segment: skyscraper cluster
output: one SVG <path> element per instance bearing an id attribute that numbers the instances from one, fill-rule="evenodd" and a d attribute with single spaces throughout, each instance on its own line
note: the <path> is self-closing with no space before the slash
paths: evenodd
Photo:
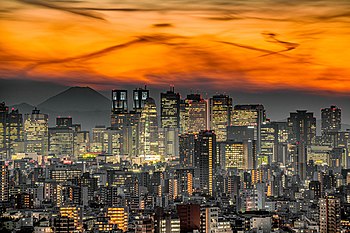
<path id="1" fill-rule="evenodd" d="M 23 115 L 16 109 L 9 109 L 4 102 L 0 104 L 0 176 L 1 232 L 133 232 L 142 233 L 199 232 L 203 233 L 246 232 L 288 232 L 337 233 L 350 231 L 350 166 L 349 162 L 350 130 L 342 130 L 341 109 L 335 106 L 322 109 L 320 135 L 316 129 L 318 124 L 314 113 L 306 110 L 297 110 L 286 115 L 286 120 L 270 121 L 268 112 L 262 104 L 237 104 L 233 98 L 225 94 L 217 94 L 206 99 L 199 93 L 191 93 L 183 97 L 172 88 L 160 94 L 159 103 L 152 98 L 150 90 L 145 87 L 130 91 L 121 89 L 112 90 L 110 125 L 97 125 L 90 131 L 86 131 L 69 116 L 57 117 L 55 126 L 49 125 L 48 115 L 35 108 L 32 113 Z"/>

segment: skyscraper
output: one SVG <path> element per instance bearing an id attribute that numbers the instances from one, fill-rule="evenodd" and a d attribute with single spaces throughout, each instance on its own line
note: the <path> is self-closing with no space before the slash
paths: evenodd
<path id="1" fill-rule="evenodd" d="M 7 158 L 13 154 L 18 146 L 18 143 L 23 143 L 23 121 L 22 114 L 20 114 L 18 110 L 12 109 L 10 112 L 8 107 L 7 107 L 4 102 L 0 104 L 0 154 L 3 158 Z"/>
<path id="2" fill-rule="evenodd" d="M 182 115 L 187 117 L 187 122 L 182 122 L 182 121 L 186 121 L 186 119 L 185 118 L 181 119 L 181 125 L 182 123 L 186 126 L 181 128 L 184 130 L 181 132 L 186 133 L 197 133 L 202 130 L 206 130 L 207 128 L 207 112 L 208 114 L 207 107 L 207 101 L 202 98 L 200 94 L 189 94 L 191 95 L 187 95 L 187 97 L 185 100 L 185 104 L 183 104 L 183 108 L 180 110 L 185 111 Z"/>
<path id="3" fill-rule="evenodd" d="M 321 198 L 319 202 L 320 208 L 320 217 L 319 215 L 320 223 L 320 233 L 336 233 L 340 232 L 340 223 L 341 217 L 340 200 L 337 198 L 333 196 L 328 196 L 324 198 Z"/>
<path id="4" fill-rule="evenodd" d="M 321 109 L 321 119 L 322 121 L 321 126 L 322 132 L 331 131 L 340 131 L 341 129 L 341 109 L 336 106 L 333 105 L 328 108 L 325 108 Z"/>
<path id="5" fill-rule="evenodd" d="M 210 129 L 215 131 L 215 133 L 217 136 L 217 140 L 218 142 L 227 140 L 227 131 L 226 127 L 230 125 L 232 108 L 232 98 L 231 98 L 227 95 L 220 94 L 222 95 L 215 95 L 211 98 L 210 99 Z"/>
<path id="6" fill-rule="evenodd" d="M 179 136 L 179 148 L 180 162 L 181 166 L 186 167 L 190 167 L 194 166 L 194 162 L 193 160 L 195 148 L 195 141 L 196 135 L 194 134 L 183 134 Z"/>
<path id="7" fill-rule="evenodd" d="M 136 112 L 141 112 L 143 109 L 146 103 L 146 101 L 149 97 L 149 89 L 148 91 L 145 85 L 145 88 L 140 88 L 133 90 L 133 110 Z"/>
<path id="8" fill-rule="evenodd" d="M 195 173 L 195 177 L 199 179 L 199 188 L 204 192 L 208 193 L 209 195 L 213 195 L 214 189 L 214 180 L 216 169 L 216 136 L 214 132 L 208 130 L 204 130 L 199 133 L 198 137 L 195 141 L 195 151 L 194 155 Z"/>
<path id="9" fill-rule="evenodd" d="M 260 153 L 261 143 L 261 127 L 262 123 L 266 121 L 266 115 L 265 110 L 263 105 L 236 105 L 234 108 L 233 113 L 231 119 L 231 125 L 236 126 L 253 126 L 254 128 L 254 138 L 257 142 L 257 149 L 258 153 Z"/>
<path id="10" fill-rule="evenodd" d="M 161 102 L 161 111 L 160 115 L 161 119 L 161 127 L 164 128 L 179 128 L 180 126 L 180 95 L 179 93 L 175 93 L 174 88 L 173 86 L 172 89 L 169 91 L 160 94 Z"/>
<path id="11" fill-rule="evenodd" d="M 288 118 L 289 136 L 289 141 L 292 143 L 297 143 L 305 145 L 310 145 L 315 143 L 316 135 L 316 119 L 313 114 L 312 112 L 308 112 L 305 110 L 297 110 L 297 112 L 291 113 L 290 112 L 290 117 Z"/>
<path id="12" fill-rule="evenodd" d="M 39 110 L 35 108 L 32 112 L 32 114 L 27 114 L 25 115 L 24 126 L 24 130 L 25 152 L 27 153 L 38 153 L 43 155 L 47 155 L 48 151 L 48 116 L 49 115 L 40 113 L 40 110 Z"/>
<path id="13" fill-rule="evenodd" d="M 128 94 L 127 90 L 112 90 L 112 114 L 123 113 L 127 113 L 128 111 Z"/>
<path id="14" fill-rule="evenodd" d="M 140 123 L 140 155 L 144 157 L 145 160 L 150 160 L 159 159 L 158 140 L 158 122 L 157 111 L 155 101 L 151 98 L 147 98 L 147 99 L 141 112 Z"/>

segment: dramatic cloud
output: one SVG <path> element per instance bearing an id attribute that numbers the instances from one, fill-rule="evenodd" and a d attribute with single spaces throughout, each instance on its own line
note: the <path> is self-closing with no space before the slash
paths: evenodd
<path id="1" fill-rule="evenodd" d="M 170 1 L 152 0 L 137 1 L 133 0 L 118 1 L 96 0 L 59 1 L 29 0 L 2 0 L 1 4 L 0 17 L 0 78 L 11 79 L 21 78 L 59 82 L 66 85 L 90 85 L 97 88 L 109 89 L 109 85 L 149 84 L 156 86 L 165 86 L 172 84 L 186 88 L 190 85 L 219 91 L 236 90 L 251 92 L 257 91 L 288 90 L 343 95 L 350 95 L 350 69 L 348 63 L 350 52 L 347 48 L 350 40 L 349 14 L 350 10 L 350 2 L 343 0 L 288 1 L 284 0 L 251 1 L 239 0 L 174 0 Z"/>

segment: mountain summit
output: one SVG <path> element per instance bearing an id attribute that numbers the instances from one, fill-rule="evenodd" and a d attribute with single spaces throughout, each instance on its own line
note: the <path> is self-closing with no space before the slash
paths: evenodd
<path id="1" fill-rule="evenodd" d="M 110 100 L 98 92 L 89 87 L 72 87 L 54 96 L 49 98 L 42 103 L 38 105 L 38 109 L 44 109 L 56 112 L 68 112 L 72 111 L 76 112 L 97 111 L 104 111 L 110 109 Z"/>

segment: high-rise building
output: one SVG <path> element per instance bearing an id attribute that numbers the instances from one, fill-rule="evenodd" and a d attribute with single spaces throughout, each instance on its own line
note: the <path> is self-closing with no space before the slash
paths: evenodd
<path id="1" fill-rule="evenodd" d="M 47 155 L 48 151 L 48 116 L 49 115 L 40 113 L 40 110 L 39 110 L 35 108 L 32 112 L 32 114 L 27 114 L 25 115 L 24 126 L 24 132 L 25 152 L 28 153 L 36 153 L 44 155 Z"/>
<path id="2" fill-rule="evenodd" d="M 221 143 L 220 144 L 220 148 L 221 166 L 227 170 L 230 169 L 234 168 L 241 169 L 252 169 L 254 168 L 256 152 L 253 150 L 254 146 L 252 143 L 255 141 L 249 140 L 245 140 L 241 142 L 229 141 L 228 141 Z"/>
<path id="3" fill-rule="evenodd" d="M 184 167 L 190 167 L 194 166 L 194 160 L 193 162 L 194 157 L 195 145 L 195 138 L 198 137 L 194 134 L 183 134 L 179 136 L 179 146 L 180 164 Z"/>
<path id="4" fill-rule="evenodd" d="M 263 105 L 235 105 L 234 108 L 231 119 L 231 125 L 236 126 L 253 126 L 254 128 L 254 140 L 256 140 L 257 148 L 258 153 L 260 153 L 261 143 L 261 127 L 262 123 L 266 121 L 266 115 L 265 110 Z"/>
<path id="5" fill-rule="evenodd" d="M 223 94 L 219 95 L 215 95 L 211 98 L 210 99 L 210 129 L 214 131 L 217 136 L 217 140 L 218 142 L 225 141 L 227 138 L 227 126 L 230 126 L 232 107 L 232 97 L 231 99 L 228 95 L 224 95 Z"/>
<path id="6" fill-rule="evenodd" d="M 214 189 L 214 180 L 216 169 L 216 134 L 212 131 L 204 130 L 199 133 L 198 137 L 195 141 L 194 163 L 195 167 L 195 176 L 199 181 L 199 188 L 204 192 L 208 193 L 209 195 L 213 195 Z"/>
<path id="7" fill-rule="evenodd" d="M 178 158 L 179 156 L 179 129 L 177 128 L 159 128 L 158 143 L 159 141 L 159 155 L 163 158 L 167 160 L 173 160 Z"/>
<path id="8" fill-rule="evenodd" d="M 297 143 L 306 145 L 310 145 L 315 143 L 316 135 L 316 119 L 313 114 L 312 112 L 308 112 L 305 110 L 297 110 L 297 112 L 291 113 L 290 112 L 290 117 L 288 118 L 289 136 L 289 141 L 292 143 Z"/>
<path id="9" fill-rule="evenodd" d="M 142 88 L 135 89 L 133 92 L 133 110 L 138 113 L 140 113 L 143 109 L 146 103 L 148 98 L 150 97 L 149 94 L 149 90 L 147 90 L 146 85 L 144 89 Z"/>
<path id="10" fill-rule="evenodd" d="M 319 216 L 320 226 L 320 233 L 336 233 L 340 232 L 340 224 L 341 216 L 340 200 L 337 198 L 333 196 L 328 196 L 319 200 L 320 210 Z"/>
<path id="11" fill-rule="evenodd" d="M 159 160 L 160 158 L 159 154 L 158 141 L 158 123 L 157 110 L 155 102 L 152 98 L 148 98 L 144 104 L 144 106 L 141 112 L 140 123 L 140 154 L 146 161 Z"/>
<path id="12" fill-rule="evenodd" d="M 111 117 L 111 129 L 120 130 L 121 130 L 122 134 L 122 139 L 123 143 L 122 145 L 123 149 L 122 150 L 124 155 L 130 157 L 130 158 L 135 157 L 139 155 L 139 148 L 140 126 L 140 113 L 138 112 L 131 111 L 128 113 L 122 113 L 112 114 Z"/>
<path id="13" fill-rule="evenodd" d="M 20 114 L 18 110 L 12 109 L 10 112 L 8 108 L 3 101 L 0 105 L 0 154 L 4 158 L 9 158 L 13 153 L 18 152 L 25 152 L 23 151 L 16 151 L 19 146 L 18 144 L 23 143 L 23 121 L 22 114 Z"/>
<path id="14" fill-rule="evenodd" d="M 336 106 L 333 106 L 333 105 L 328 108 L 325 108 L 321 109 L 321 128 L 322 132 L 329 131 L 340 131 L 341 129 L 341 109 Z"/>
<path id="15" fill-rule="evenodd" d="M 182 111 L 181 115 L 182 133 L 197 133 L 202 130 L 206 130 L 208 128 L 207 123 L 208 123 L 207 118 L 208 118 L 207 113 L 208 113 L 207 108 L 207 101 L 202 98 L 200 94 L 191 94 L 186 96 L 188 97 L 185 99 L 185 103 L 182 103 L 181 110 Z"/>
<path id="16" fill-rule="evenodd" d="M 160 94 L 161 102 L 161 110 L 160 114 L 161 126 L 163 128 L 179 128 L 180 126 L 180 95 L 179 93 L 175 93 L 174 88 L 173 86 L 172 89 L 169 91 Z"/>
<path id="17" fill-rule="evenodd" d="M 72 118 L 66 117 L 58 117 L 56 120 L 56 127 L 51 127 L 48 129 L 49 137 L 49 141 L 48 146 L 49 150 L 49 154 L 74 156 L 74 146 L 75 130 L 73 129 Z"/>
<path id="18" fill-rule="evenodd" d="M 127 90 L 112 90 L 112 114 L 125 113 L 129 112 L 128 111 L 128 94 Z"/>
<path id="19" fill-rule="evenodd" d="M 189 122 L 188 124 L 189 117 L 189 113 L 188 108 L 189 110 L 189 104 L 186 100 L 182 99 L 180 101 L 180 128 L 179 133 L 183 134 L 188 132 Z"/>
<path id="20" fill-rule="evenodd" d="M 5 161 L 0 161 L 0 202 L 8 202 L 9 200 L 9 172 L 7 164 L 6 165 Z"/>

